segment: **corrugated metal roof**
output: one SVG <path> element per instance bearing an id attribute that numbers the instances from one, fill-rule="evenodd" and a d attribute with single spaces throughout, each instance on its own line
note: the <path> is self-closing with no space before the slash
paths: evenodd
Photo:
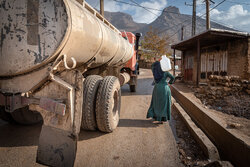
<path id="1" fill-rule="evenodd" d="M 176 43 L 172 45 L 171 46 L 172 49 L 182 50 L 186 50 L 196 46 L 198 38 L 200 40 L 201 44 L 201 46 L 204 46 L 212 44 L 220 43 L 220 42 L 232 39 L 237 39 L 246 38 L 250 37 L 250 34 L 246 32 L 233 31 L 229 30 L 217 29 L 212 28 L 206 31 L 189 38 L 183 41 Z"/>

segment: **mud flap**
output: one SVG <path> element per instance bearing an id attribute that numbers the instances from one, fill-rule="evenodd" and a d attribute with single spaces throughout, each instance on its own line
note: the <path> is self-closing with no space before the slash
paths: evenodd
<path id="1" fill-rule="evenodd" d="M 50 166 L 59 167 L 73 167 L 76 155 L 77 145 L 77 137 L 72 134 L 72 133 L 62 130 L 48 126 L 44 125 L 43 124 L 39 140 L 39 142 L 37 154 L 37 163 L 38 163 Z"/>
<path id="2" fill-rule="evenodd" d="M 35 96 L 40 97 L 40 101 L 39 105 L 35 104 L 33 105 L 29 105 L 30 110 L 39 111 L 43 118 L 43 124 L 42 129 L 40 135 L 37 153 L 37 157 L 36 162 L 42 164 L 55 167 L 73 167 L 76 155 L 77 145 L 77 140 L 80 129 L 82 114 L 82 106 L 83 96 L 82 92 L 83 88 L 83 78 L 82 74 L 78 71 L 71 70 L 63 72 L 59 75 L 50 74 L 50 78 L 51 82 L 42 89 L 40 91 L 36 92 Z M 66 103 L 59 102 L 57 101 L 63 101 Z M 57 100 L 54 100 L 56 96 Z"/>

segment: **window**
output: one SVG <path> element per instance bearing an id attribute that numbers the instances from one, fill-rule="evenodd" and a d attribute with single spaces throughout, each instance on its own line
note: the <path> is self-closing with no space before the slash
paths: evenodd
<path id="1" fill-rule="evenodd" d="M 223 50 L 225 51 L 212 50 L 214 51 L 207 52 L 207 51 L 201 54 L 201 79 L 206 79 L 211 75 L 221 75 L 223 76 L 227 74 L 227 51 Z"/>

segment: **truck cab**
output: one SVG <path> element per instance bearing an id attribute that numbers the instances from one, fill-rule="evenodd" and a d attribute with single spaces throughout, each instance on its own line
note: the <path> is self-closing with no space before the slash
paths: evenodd
<path id="1" fill-rule="evenodd" d="M 130 32 L 127 32 L 123 31 L 122 34 L 123 37 L 129 41 L 129 43 L 133 45 L 134 51 L 132 58 L 129 60 L 121 70 L 121 73 L 127 72 L 130 76 L 130 79 L 128 83 L 130 88 L 131 93 L 132 92 L 136 92 L 137 80 L 137 76 L 139 73 L 138 55 L 139 42 L 140 38 L 143 35 L 140 33 L 136 33 L 136 35 Z"/>

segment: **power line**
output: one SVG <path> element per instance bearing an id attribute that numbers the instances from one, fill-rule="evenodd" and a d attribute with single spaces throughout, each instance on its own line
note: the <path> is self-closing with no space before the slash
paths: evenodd
<path id="1" fill-rule="evenodd" d="M 210 18 L 213 22 L 230 28 L 233 26 L 231 25 L 217 21 L 217 20 Z M 218 6 L 226 1 L 227 2 L 232 2 L 238 4 L 246 4 L 248 3 L 235 2 L 227 0 L 225 0 L 215 6 L 211 9 L 209 10 L 211 11 Z M 237 28 L 234 27 L 232 28 L 238 31 L 243 31 Z M 205 25 L 205 23 L 201 23 L 204 25 Z M 200 16 L 202 19 L 203 14 L 202 16 Z M 248 5 L 250 5 L 249 3 Z"/>
<path id="2" fill-rule="evenodd" d="M 176 14 L 180 14 L 180 13 L 168 11 L 158 9 L 154 8 L 146 7 L 141 5 L 136 2 L 131 0 L 133 3 L 134 4 L 118 0 L 112 0 L 119 3 L 121 3 L 129 5 L 143 8 L 149 12 L 157 16 L 158 18 L 159 16 L 149 10 L 155 10 L 164 12 Z M 175 25 L 169 28 L 167 28 L 167 30 L 170 30 L 174 28 L 179 25 L 178 23 L 177 25 Z M 180 24 L 184 23 L 185 22 L 191 20 L 189 19 L 186 20 L 181 23 Z M 165 30 L 158 32 L 160 33 L 164 32 L 166 29 L 163 29 Z M 153 27 L 156 29 L 160 27 L 160 26 L 156 27 Z M 202 10 L 198 11 L 200 12 L 204 10 L 203 8 Z"/>
<path id="3" fill-rule="evenodd" d="M 212 21 L 213 22 L 227 27 L 231 28 L 232 26 L 228 24 L 220 22 L 214 19 L 210 18 Z M 237 30 L 237 29 L 236 28 L 236 30 Z"/>
<path id="4" fill-rule="evenodd" d="M 249 5 L 250 5 L 250 3 L 240 2 L 238 2 L 227 0 L 227 2 L 236 4 Z"/>
<path id="5" fill-rule="evenodd" d="M 181 30 L 177 30 L 176 32 L 167 38 L 166 39 L 166 40 L 170 39 Z"/>
<path id="6" fill-rule="evenodd" d="M 180 13 L 168 11 L 158 9 L 154 8 L 146 7 L 141 5 L 133 0 L 129 0 L 134 3 L 130 3 L 118 0 L 112 0 L 116 2 L 125 4 L 133 6 L 140 7 L 144 9 L 152 14 L 156 15 L 158 18 L 159 16 L 151 11 L 149 10 L 153 10 L 165 12 L 177 14 L 181 14 Z M 185 23 L 185 22 L 191 20 L 189 19 L 191 18 L 187 19 L 180 23 L 169 28 L 164 29 L 159 32 L 158 33 L 158 34 L 162 33 L 167 30 L 168 31 L 176 27 L 177 27 L 182 24 Z M 217 7 L 226 1 L 227 0 L 224 0 L 222 1 L 209 10 L 210 11 L 214 10 Z M 166 39 L 169 39 L 173 37 L 173 36 L 179 32 L 179 30 L 175 32 L 176 33 L 171 34 L 169 38 Z M 199 16 L 196 16 L 202 18 L 206 13 L 203 14 Z M 183 26 L 186 26 L 190 24 L 192 23 L 188 23 Z M 156 30 L 159 27 L 155 27 Z M 204 10 L 202 8 L 202 10 L 200 12 Z"/>
<path id="7" fill-rule="evenodd" d="M 222 1 L 209 10 L 210 11 L 214 10 L 214 9 L 226 1 L 227 0 L 224 0 Z M 172 37 L 176 34 L 177 34 L 179 30 L 177 31 L 169 37 L 173 38 Z M 186 20 L 182 22 L 177 25 L 178 27 L 181 23 L 182 24 L 186 21 L 188 20 Z M 205 13 L 200 16 L 197 17 L 203 18 L 201 17 L 203 16 L 207 13 Z M 167 30 L 168 29 L 164 29 L 164 30 L 159 33 L 161 33 Z M 192 23 L 187 23 L 189 24 L 183 25 L 186 26 L 190 24 Z M 170 39 L 170 38 L 169 38 L 169 39 Z"/>
<path id="8" fill-rule="evenodd" d="M 123 1 L 117 0 L 112 0 L 120 3 L 123 3 L 128 5 L 137 6 L 135 7 L 140 7 L 153 14 L 157 16 L 159 20 L 160 19 L 164 21 L 166 21 L 164 19 L 160 18 L 159 17 L 159 16 L 154 13 L 150 11 L 150 9 L 153 10 L 154 9 L 155 10 L 169 13 L 180 14 L 180 13 L 168 11 L 157 9 L 153 8 L 149 8 L 141 5 L 134 1 L 135 0 L 129 0 L 135 4 L 128 3 Z M 173 26 L 169 29 L 169 30 L 175 27 L 177 25 Z M 160 26 L 156 27 L 153 28 L 158 29 Z M 188 18 L 186 21 L 189 20 Z"/>
<path id="9" fill-rule="evenodd" d="M 159 16 L 151 11 L 145 7 L 141 5 L 135 1 L 133 0 L 129 0 L 138 6 L 139 7 L 141 7 L 147 11 L 157 16 L 156 18 L 158 18 L 164 21 L 165 21 L 163 18 L 159 18 Z M 159 27 L 161 26 L 159 26 L 154 29 L 157 29 Z M 175 11 L 175 14 L 179 14 L 181 13 L 176 13 Z M 162 11 L 164 11 L 163 9 Z"/>
<path id="10" fill-rule="evenodd" d="M 94 7 L 95 9 L 99 3 L 98 0 L 96 4 Z"/>
<path id="11" fill-rule="evenodd" d="M 135 3 L 130 3 L 118 0 L 112 0 L 119 3 L 121 3 L 126 4 L 131 6 L 140 7 L 146 9 L 158 11 L 169 13 L 177 14 L 181 14 L 177 12 L 165 11 L 163 8 L 163 10 L 155 8 L 147 7 L 141 5 L 133 4 Z"/>
<path id="12" fill-rule="evenodd" d="M 153 14 L 158 17 L 159 17 L 159 16 L 148 9 L 140 5 L 140 4 L 133 0 L 129 0 L 132 2 L 140 7 L 141 7 L 147 11 Z"/>
<path id="13" fill-rule="evenodd" d="M 163 12 L 177 14 L 181 14 L 177 12 L 175 12 L 167 11 L 154 8 L 146 7 L 141 5 L 137 3 L 132 3 L 134 4 L 118 0 L 112 0 L 119 3 L 121 3 L 126 4 L 132 6 L 143 8 L 149 12 L 157 16 L 158 18 L 159 16 L 154 13 L 153 13 L 149 10 L 154 10 Z M 179 25 L 175 25 L 173 26 L 169 29 L 167 30 L 170 30 Z M 160 26 L 156 27 L 153 28 L 158 29 Z M 188 19 L 183 22 L 185 22 L 191 19 Z M 200 12 L 204 10 L 203 8 L 202 10 L 198 11 Z M 164 21 L 166 20 L 161 19 Z"/>
<path id="14" fill-rule="evenodd" d="M 210 11 L 214 10 L 214 9 L 226 1 L 227 0 L 224 0 L 222 1 L 209 10 Z M 201 16 L 199 17 L 201 17 L 207 13 L 205 13 Z"/>

